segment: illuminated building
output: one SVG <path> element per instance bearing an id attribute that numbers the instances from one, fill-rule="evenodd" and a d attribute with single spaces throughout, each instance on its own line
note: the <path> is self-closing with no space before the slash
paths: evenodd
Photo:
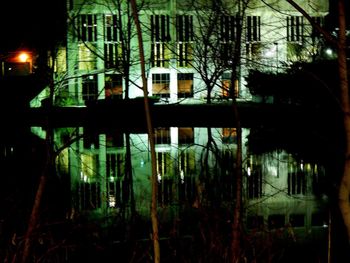
<path id="1" fill-rule="evenodd" d="M 307 20 L 284 1 L 252 1 L 244 11 L 238 1 L 222 1 L 222 6 L 201 1 L 194 5 L 188 5 L 186 1 L 167 1 L 146 1 L 139 13 L 142 24 L 149 96 L 157 100 L 156 105 L 178 103 L 182 104 L 227 103 L 234 95 L 237 101 L 253 100 L 244 82 L 244 77 L 250 69 L 261 69 L 274 72 L 282 72 L 284 66 L 296 61 L 309 61 L 319 53 L 320 38 Z M 106 100 L 118 104 L 121 100 L 142 97 L 138 47 L 131 12 L 124 3 L 118 7 L 113 0 L 108 7 L 105 1 L 80 1 L 67 1 L 68 17 L 67 46 L 60 49 L 55 57 L 57 89 L 55 95 L 55 105 L 83 107 L 94 104 L 98 100 Z M 63 139 L 75 134 L 83 137 L 62 152 L 59 159 L 61 174 L 70 174 L 72 197 L 72 211 L 112 214 L 131 209 L 131 200 L 135 200 L 136 211 L 147 217 L 149 213 L 150 185 L 150 157 L 147 135 L 141 132 L 113 130 L 99 131 L 92 122 L 90 126 L 59 130 L 55 134 L 58 143 L 66 143 Z M 156 127 L 156 146 L 160 215 L 185 207 L 196 207 L 209 204 L 213 198 L 224 206 L 231 206 L 233 201 L 234 167 L 236 144 L 236 129 L 229 127 Z M 256 156 L 250 152 L 243 143 L 244 199 L 249 206 L 245 211 L 245 222 L 252 227 L 258 227 L 265 223 L 270 227 L 284 227 L 289 221 L 297 227 L 311 228 L 314 221 L 322 228 L 324 221 L 320 216 L 314 193 L 315 182 L 321 182 L 324 177 L 324 169 L 317 164 L 296 160 L 288 153 L 282 152 Z M 303 6 L 315 22 L 322 24 L 328 10 L 328 1 L 307 1 Z M 113 122 L 118 122 L 118 114 L 129 114 L 132 120 L 132 112 L 110 112 L 108 118 Z M 126 166 L 127 147 L 130 147 L 131 170 Z M 243 128 L 243 142 L 246 142 L 249 128 Z M 49 94 L 47 89 L 40 95 L 42 99 Z"/>

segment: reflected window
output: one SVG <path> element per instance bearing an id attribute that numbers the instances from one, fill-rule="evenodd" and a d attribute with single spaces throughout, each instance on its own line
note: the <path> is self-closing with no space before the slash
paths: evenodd
<path id="1" fill-rule="evenodd" d="M 222 128 L 222 143 L 227 144 L 229 144 L 236 143 L 237 139 L 237 132 L 236 128 Z"/>
<path id="2" fill-rule="evenodd" d="M 261 165 L 253 164 L 254 165 L 248 164 L 247 170 L 247 182 L 248 198 L 252 199 L 257 198 L 261 198 L 262 196 L 262 169 Z"/>
<path id="3" fill-rule="evenodd" d="M 106 174 L 108 178 L 113 177 L 122 177 L 124 176 L 125 168 L 125 161 L 124 154 L 122 153 L 107 153 L 106 156 Z"/>
<path id="4" fill-rule="evenodd" d="M 193 144 L 194 142 L 194 128 L 190 127 L 179 127 L 178 130 L 178 144 Z"/>
<path id="5" fill-rule="evenodd" d="M 282 215 L 277 214 L 273 215 L 269 215 L 268 220 L 268 225 L 269 229 L 273 229 L 282 228 L 285 226 L 285 215 Z"/>
<path id="6" fill-rule="evenodd" d="M 155 144 L 170 144 L 171 142 L 170 132 L 170 128 L 156 128 L 155 131 Z"/>
<path id="7" fill-rule="evenodd" d="M 179 153 L 178 160 L 178 164 L 179 180 L 178 184 L 179 194 L 179 200 L 182 202 L 186 202 L 190 204 L 194 202 L 196 195 L 195 172 L 195 154 L 194 150 L 187 148 Z"/>
<path id="8" fill-rule="evenodd" d="M 108 148 L 123 147 L 124 145 L 124 136 L 122 132 L 118 131 L 109 131 L 107 132 L 106 133 L 106 147 Z"/>
<path id="9" fill-rule="evenodd" d="M 306 193 L 306 177 L 304 171 L 298 170 L 300 171 L 293 172 L 289 172 L 288 175 L 288 194 L 291 195 L 305 195 Z"/>
<path id="10" fill-rule="evenodd" d="M 305 215 L 303 214 L 290 214 L 289 219 L 289 221 L 292 227 L 304 227 L 305 225 Z"/>
<path id="11" fill-rule="evenodd" d="M 190 149 L 185 149 L 179 153 L 179 161 L 178 166 L 181 178 L 184 178 L 184 176 L 190 175 L 195 173 L 195 154 L 194 150 Z"/>
<path id="12" fill-rule="evenodd" d="M 312 214 L 311 221 L 312 226 L 320 227 L 324 227 L 328 225 L 328 217 L 327 213 L 321 212 L 317 212 Z"/>
<path id="13" fill-rule="evenodd" d="M 78 205 L 80 209 L 85 210 L 89 210 L 96 209 L 101 207 L 101 187 L 98 176 L 99 164 L 99 156 L 96 154 L 81 154 L 81 170 L 77 196 L 79 201 Z"/>
<path id="14" fill-rule="evenodd" d="M 163 176 L 168 175 L 166 174 L 171 173 L 171 165 L 172 167 L 171 157 L 169 152 L 157 152 L 157 170 L 158 176 L 160 176 L 159 180 L 161 180 Z"/>
<path id="15" fill-rule="evenodd" d="M 171 156 L 169 152 L 158 152 L 156 153 L 157 161 L 156 166 L 157 166 L 158 188 L 158 201 L 160 205 L 166 205 L 171 203 L 173 198 L 173 192 L 172 188 L 173 186 L 172 169 L 172 165 Z"/>
<path id="16" fill-rule="evenodd" d="M 91 128 L 87 127 L 84 128 L 83 141 L 83 145 L 85 149 L 98 149 L 99 147 L 99 134 L 94 131 L 91 130 Z"/>
<path id="17" fill-rule="evenodd" d="M 253 216 L 248 216 L 247 219 L 247 228 L 250 229 L 263 229 L 264 225 L 264 220 L 263 216 L 255 215 Z"/>

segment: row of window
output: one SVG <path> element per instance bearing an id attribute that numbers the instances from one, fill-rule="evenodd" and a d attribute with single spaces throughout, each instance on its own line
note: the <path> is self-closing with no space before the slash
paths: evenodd
<path id="1" fill-rule="evenodd" d="M 178 127 L 178 145 L 188 145 L 194 143 L 194 127 Z M 124 138 L 123 133 L 119 132 L 106 132 L 106 147 L 109 148 L 124 147 Z M 85 149 L 99 149 L 99 135 L 95 133 L 89 132 L 89 128 L 86 128 L 84 137 L 83 138 L 83 144 Z M 155 144 L 171 144 L 171 135 L 169 127 L 165 128 L 156 128 L 154 133 L 155 139 Z M 236 143 L 237 135 L 236 128 L 222 128 L 221 132 L 221 139 L 224 144 L 231 144 Z"/>
<path id="2" fill-rule="evenodd" d="M 114 98 L 123 99 L 123 79 L 121 74 L 105 74 L 105 98 Z M 161 98 L 170 98 L 170 73 L 163 73 L 159 74 L 156 74 L 152 74 L 152 95 Z M 193 73 L 177 73 L 177 98 L 192 98 L 194 95 L 194 86 L 193 84 L 194 80 Z M 82 97 L 83 101 L 95 101 L 98 97 L 98 86 L 97 75 L 85 75 L 82 79 Z M 221 87 L 222 98 L 230 98 L 232 92 L 234 92 L 234 96 L 238 96 L 238 90 L 235 86 L 235 91 L 232 91 L 231 83 L 230 74 L 224 74 L 221 81 L 222 89 Z"/>
<path id="3" fill-rule="evenodd" d="M 150 20 L 151 52 L 151 63 L 152 67 L 169 67 L 170 60 L 171 56 L 176 55 L 177 63 L 177 67 L 191 67 L 193 62 L 193 45 L 194 39 L 193 16 L 189 15 L 176 15 L 176 51 L 172 45 L 170 45 L 171 37 L 171 20 L 169 15 L 151 15 Z M 77 21 L 77 38 L 85 43 L 79 47 L 79 69 L 87 70 L 96 68 L 96 47 L 93 43 L 97 41 L 97 14 L 88 14 L 78 16 Z M 117 68 L 121 66 L 123 61 L 123 52 L 125 43 L 122 38 L 121 25 L 117 15 L 104 15 L 104 54 L 105 68 Z M 219 31 L 220 46 L 218 51 L 220 54 L 220 59 L 224 65 L 228 66 L 233 56 L 234 48 L 234 42 L 237 40 L 240 23 L 239 18 L 235 16 L 222 16 L 220 19 Z M 304 42 L 305 30 L 305 24 L 303 16 L 291 16 L 286 18 L 286 29 L 287 41 L 293 43 L 300 43 Z M 246 42 L 251 44 L 256 43 L 261 41 L 261 20 L 260 16 L 246 16 Z M 318 37 L 318 32 L 314 30 L 310 33 L 313 40 Z M 315 17 L 314 21 L 319 24 L 323 23 L 321 17 Z M 258 53 L 251 51 L 250 45 L 247 45 L 247 53 Z"/>
<path id="4" fill-rule="evenodd" d="M 288 222 L 286 222 L 286 215 L 282 214 L 270 214 L 267 219 L 267 225 L 268 229 L 276 229 L 292 227 L 303 227 L 306 225 L 305 214 L 290 214 L 288 217 Z M 323 227 L 327 226 L 328 222 L 328 217 L 326 213 L 319 212 L 311 214 L 311 226 L 316 227 Z M 265 227 L 264 216 L 254 215 L 256 216 L 247 216 L 247 225 L 248 229 L 261 229 L 261 230 Z"/>
<path id="5" fill-rule="evenodd" d="M 169 15 L 150 15 L 150 30 L 151 40 L 153 43 L 160 42 L 171 42 L 171 19 Z M 93 42 L 97 41 L 97 14 L 81 14 L 77 19 L 77 25 L 76 23 L 78 38 L 82 41 Z M 219 24 L 220 29 L 219 34 L 220 40 L 224 42 L 236 41 L 238 36 L 237 33 L 240 26 L 239 18 L 235 16 L 224 15 L 220 17 Z M 191 42 L 194 40 L 193 15 L 177 15 L 175 25 L 177 42 Z M 122 33 L 120 32 L 121 22 L 117 16 L 112 14 L 107 14 L 103 16 L 104 22 L 104 38 L 105 42 L 122 42 Z M 286 24 L 287 40 L 302 42 L 304 37 L 305 23 L 303 16 L 290 16 L 286 18 Z M 246 40 L 249 42 L 261 40 L 261 16 L 246 16 Z M 322 23 L 322 19 L 318 16 L 313 19 L 318 23 Z M 316 38 L 316 32 L 312 32 L 311 36 Z"/>

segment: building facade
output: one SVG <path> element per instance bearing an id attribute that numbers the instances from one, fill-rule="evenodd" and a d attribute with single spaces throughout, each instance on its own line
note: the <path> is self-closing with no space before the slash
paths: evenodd
<path id="1" fill-rule="evenodd" d="M 139 2 L 139 17 L 141 22 L 148 90 L 149 96 L 156 99 L 156 104 L 173 104 L 226 103 L 234 98 L 238 101 L 253 100 L 244 79 L 252 68 L 272 72 L 283 72 L 284 68 L 296 61 L 310 61 L 319 54 L 322 42 L 318 34 L 312 27 L 309 21 L 284 1 L 184 1 L 169 0 Z M 109 100 L 115 103 L 124 99 L 143 97 L 140 69 L 139 47 L 131 10 L 128 1 L 82 0 L 68 0 L 67 5 L 68 19 L 67 44 L 55 56 L 55 73 L 57 86 L 54 96 L 54 105 L 83 107 L 98 100 Z M 72 193 L 71 214 L 86 212 L 106 215 L 137 211 L 140 215 L 148 216 L 151 193 L 151 164 L 148 138 L 146 133 L 113 129 L 97 133 L 92 127 L 57 129 L 54 140 L 63 146 L 69 137 L 79 138 L 61 153 L 58 159 L 60 175 L 69 175 Z M 237 127 L 155 127 L 155 133 L 158 181 L 158 197 L 159 213 L 165 217 L 178 215 L 183 207 L 197 208 L 218 203 L 229 208 L 234 204 L 235 174 L 235 163 L 237 147 Z M 309 230 L 313 227 L 323 227 L 327 221 L 317 197 L 317 183 L 323 180 L 325 172 L 321 165 L 296 159 L 286 152 L 275 152 L 259 156 L 250 152 L 245 143 L 248 139 L 249 128 L 244 128 L 242 136 L 243 144 L 243 181 L 244 221 L 248 228 L 278 228 L 290 225 Z M 313 21 L 322 25 L 328 10 L 328 1 L 297 1 L 310 15 Z M 32 103 L 33 107 L 49 94 L 46 89 Z M 111 121 L 118 121 L 117 113 L 111 113 Z"/>

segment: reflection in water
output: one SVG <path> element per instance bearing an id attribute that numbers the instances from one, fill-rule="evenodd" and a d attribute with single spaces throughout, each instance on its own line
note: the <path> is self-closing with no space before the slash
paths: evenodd
<path id="1" fill-rule="evenodd" d="M 105 214 L 125 213 L 124 215 L 136 213 L 148 219 L 151 194 L 151 164 L 147 134 L 139 133 L 127 133 L 117 130 L 96 133 L 92 129 L 78 128 L 78 135 L 81 139 L 74 141 L 68 150 L 63 151 L 58 159 L 61 172 L 69 173 L 72 197 L 71 204 L 73 210 L 83 212 L 90 211 Z M 231 209 L 235 201 L 236 182 L 235 178 L 236 170 L 235 163 L 237 147 L 237 136 L 236 129 L 227 127 L 217 128 L 185 127 L 162 127 L 155 130 L 157 177 L 158 181 L 158 205 L 160 209 L 171 209 L 180 212 L 184 209 L 197 209 L 201 207 L 218 207 Z M 308 163 L 296 159 L 285 151 L 275 151 L 257 155 L 250 151 L 247 142 L 249 129 L 243 129 L 243 191 L 244 217 L 248 227 L 253 227 L 252 218 L 262 218 L 264 223 L 271 215 L 285 215 L 284 225 L 296 214 L 305 216 L 304 227 L 310 228 L 312 215 L 320 210 L 317 198 L 325 176 L 323 167 L 315 163 Z M 68 128 L 58 132 L 56 138 L 67 138 Z"/>

